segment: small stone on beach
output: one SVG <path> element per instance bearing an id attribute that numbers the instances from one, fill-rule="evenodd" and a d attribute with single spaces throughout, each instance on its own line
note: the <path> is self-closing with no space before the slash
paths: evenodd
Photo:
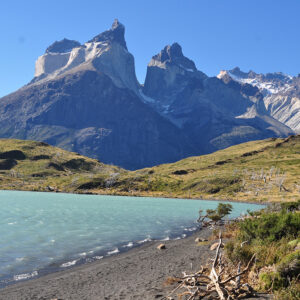
<path id="1" fill-rule="evenodd" d="M 209 240 L 197 237 L 195 240 L 196 243 L 203 242 L 205 242 Z"/>

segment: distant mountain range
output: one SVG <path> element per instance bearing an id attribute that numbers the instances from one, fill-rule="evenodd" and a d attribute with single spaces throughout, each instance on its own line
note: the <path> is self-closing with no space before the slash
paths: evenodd
<path id="1" fill-rule="evenodd" d="M 138 82 L 135 72 L 134 57 L 129 53 L 124 36 L 125 27 L 116 19 L 111 28 L 83 44 L 76 41 L 65 39 L 54 43 L 47 48 L 45 53 L 36 60 L 35 76 L 31 82 L 15 92 L 0 99 L 0 137 L 27 139 L 42 141 L 98 159 L 105 163 L 111 163 L 129 169 L 135 169 L 178 160 L 185 157 L 207 153 L 243 142 L 271 137 L 283 137 L 300 130 L 300 106 L 299 89 L 300 78 L 292 77 L 279 73 L 261 75 L 253 72 L 243 73 L 237 68 L 230 71 L 223 71 L 216 77 L 209 77 L 197 69 L 193 61 L 183 55 L 181 46 L 176 43 L 167 46 L 158 54 L 153 57 L 148 65 L 146 79 L 143 85 Z"/>
<path id="2" fill-rule="evenodd" d="M 238 68 L 228 71 L 221 71 L 217 77 L 228 83 L 233 80 L 245 87 L 249 85 L 256 87 L 258 91 L 262 94 L 261 97 L 263 99 L 265 107 L 270 115 L 277 120 L 288 126 L 296 132 L 300 133 L 300 76 L 294 77 L 278 72 L 276 73 L 258 74 L 252 71 L 247 73 L 243 72 Z"/>

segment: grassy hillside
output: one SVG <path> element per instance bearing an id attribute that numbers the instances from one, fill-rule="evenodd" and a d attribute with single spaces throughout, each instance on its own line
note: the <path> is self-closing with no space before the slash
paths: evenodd
<path id="1" fill-rule="evenodd" d="M 291 201 L 300 199 L 300 135 L 282 139 L 270 139 L 246 143 L 228 148 L 208 155 L 192 157 L 170 164 L 166 164 L 131 172 L 112 166 L 108 166 L 88 158 L 37 142 L 12 140 L 0 140 L 0 189 L 48 190 L 55 190 L 84 193 L 96 193 L 174 197 L 216 199 L 228 199 L 246 201 L 264 202 L 271 201 Z M 16 160 L 17 164 L 6 170 L 1 169 L 1 164 L 8 159 L 1 159 L 1 153 L 16 149 L 24 153 L 26 159 Z"/>
<path id="2" fill-rule="evenodd" d="M 0 139 L 0 189 L 6 189 L 44 191 L 61 191 L 74 192 L 78 186 L 95 176 L 102 176 L 107 177 L 116 172 L 121 173 L 125 171 L 117 167 L 106 165 L 94 159 L 87 158 L 76 153 L 69 152 L 56 147 L 53 147 L 45 143 L 39 142 L 18 140 L 6 139 Z"/>

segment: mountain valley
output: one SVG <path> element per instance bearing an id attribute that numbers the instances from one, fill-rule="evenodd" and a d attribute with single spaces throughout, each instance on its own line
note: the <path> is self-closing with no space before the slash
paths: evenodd
<path id="1" fill-rule="evenodd" d="M 277 137 L 287 137 L 299 129 L 300 120 L 299 79 L 279 74 L 256 75 L 252 72 L 244 73 L 238 70 L 221 72 L 218 77 L 210 77 L 198 70 L 192 60 L 184 56 L 181 46 L 177 42 L 167 46 L 149 61 L 144 85 L 139 83 L 135 75 L 134 57 L 128 50 L 125 38 L 125 27 L 116 19 L 111 28 L 83 44 L 73 40 L 64 39 L 53 43 L 36 61 L 35 76 L 32 81 L 15 92 L 0 99 L 0 137 L 34 140 L 44 142 L 97 159 L 106 164 L 113 164 L 128 169 L 133 170 L 165 163 L 171 163 L 190 156 L 206 154 L 237 144 L 253 140 Z"/>

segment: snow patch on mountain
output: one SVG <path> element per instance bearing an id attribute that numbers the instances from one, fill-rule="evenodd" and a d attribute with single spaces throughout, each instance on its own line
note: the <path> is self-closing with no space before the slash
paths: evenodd
<path id="1" fill-rule="evenodd" d="M 156 100 L 150 97 L 145 95 L 142 91 L 143 90 L 139 89 L 140 96 L 142 97 L 143 102 L 148 103 L 155 103 L 156 101 Z"/>
<path id="2" fill-rule="evenodd" d="M 278 83 L 271 80 L 264 79 L 262 80 L 256 77 L 255 78 L 247 77 L 242 77 L 232 73 L 231 71 L 221 71 L 219 75 L 217 77 L 220 79 L 225 76 L 225 74 L 229 76 L 234 80 L 242 84 L 249 84 L 254 86 L 260 89 L 264 94 L 265 95 L 270 94 L 274 94 L 287 91 L 292 87 L 288 84 L 278 85 Z M 287 75 L 286 74 L 287 78 L 292 79 L 292 77 Z"/>
<path id="3" fill-rule="evenodd" d="M 286 125 L 296 132 L 300 132 L 300 96 L 299 89 L 300 87 L 299 80 L 295 77 L 281 73 L 258 74 L 252 71 L 247 73 L 243 72 L 238 68 L 227 71 L 221 71 L 217 77 L 220 79 L 228 78 L 229 77 L 233 80 L 241 84 L 249 84 L 258 88 L 264 97 L 263 100 L 265 108 L 272 117 Z M 253 116 L 255 112 L 250 110 L 241 117 Z"/>

